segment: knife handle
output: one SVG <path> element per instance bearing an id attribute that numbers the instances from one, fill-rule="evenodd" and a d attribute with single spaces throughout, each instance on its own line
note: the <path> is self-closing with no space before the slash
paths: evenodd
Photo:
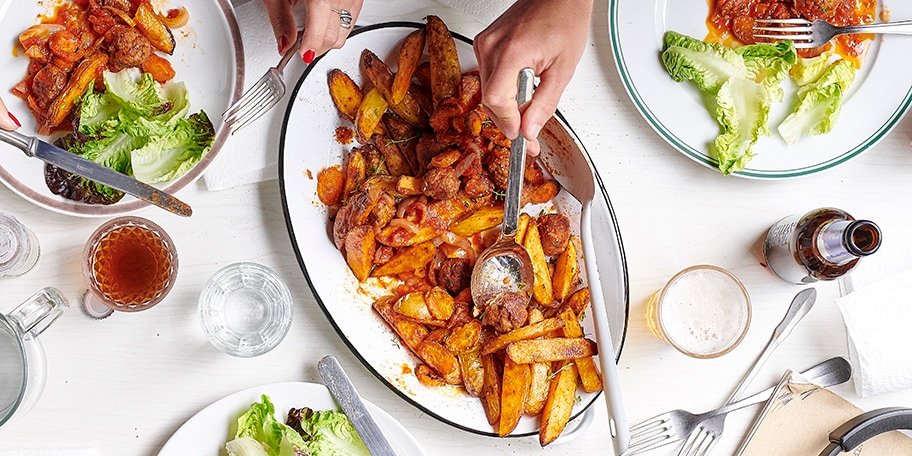
<path id="1" fill-rule="evenodd" d="M 20 133 L 12 131 L 0 130 L 0 141 L 7 143 L 21 150 L 29 156 L 34 156 L 33 148 L 31 138 Z"/>

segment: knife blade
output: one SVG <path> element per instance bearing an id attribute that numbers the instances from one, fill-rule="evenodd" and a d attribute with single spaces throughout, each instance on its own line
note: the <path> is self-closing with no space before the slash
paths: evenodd
<path id="1" fill-rule="evenodd" d="M 134 178 L 81 157 L 34 137 L 11 131 L 0 130 L 0 140 L 18 148 L 31 157 L 35 157 L 62 169 L 136 197 L 175 214 L 188 217 L 193 213 L 190 206 L 169 194 Z"/>
<path id="2" fill-rule="evenodd" d="M 360 396 L 339 362 L 335 357 L 329 355 L 322 358 L 318 363 L 318 370 L 325 384 L 346 415 L 352 422 L 357 432 L 373 456 L 396 456 L 396 453 L 382 432 L 362 400 Z"/>

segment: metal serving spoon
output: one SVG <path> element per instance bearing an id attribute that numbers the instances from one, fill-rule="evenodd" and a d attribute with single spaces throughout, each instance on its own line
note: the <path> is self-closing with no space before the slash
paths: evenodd
<path id="1" fill-rule="evenodd" d="M 477 259 L 471 275 L 471 295 L 476 305 L 483 307 L 492 299 L 506 292 L 518 293 L 530 299 L 534 276 L 529 255 L 523 247 L 515 242 L 515 236 L 517 231 L 526 157 L 526 141 L 521 132 L 518 137 L 512 140 L 509 165 L 502 231 L 497 241 L 483 252 Z M 534 73 L 531 68 L 525 68 L 519 73 L 517 102 L 520 107 L 532 98 Z"/>

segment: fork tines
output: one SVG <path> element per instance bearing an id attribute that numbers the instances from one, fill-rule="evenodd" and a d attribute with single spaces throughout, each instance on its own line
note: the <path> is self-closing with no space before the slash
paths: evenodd
<path id="1" fill-rule="evenodd" d="M 263 77 L 223 114 L 225 125 L 231 130 L 232 134 L 251 123 L 271 109 L 279 100 L 282 96 L 276 96 L 285 88 L 276 86 L 281 83 L 268 74 Z"/>
<path id="2" fill-rule="evenodd" d="M 800 44 L 811 40 L 811 34 L 813 31 L 812 22 L 804 19 L 796 18 L 790 18 L 786 19 L 756 19 L 753 29 L 755 39 L 776 40 L 791 40 L 796 43 L 796 47 L 801 47 Z M 768 32 L 766 33 L 756 33 L 758 32 Z"/>
<path id="3" fill-rule="evenodd" d="M 666 413 L 644 421 L 630 428 L 631 439 L 627 449 L 623 454 L 625 456 L 631 456 L 657 448 L 671 442 L 670 440 L 674 431 L 669 415 Z"/>
<path id="4" fill-rule="evenodd" d="M 713 433 L 704 430 L 701 432 L 692 433 L 690 437 L 686 440 L 678 455 L 693 456 L 707 455 L 717 442 L 717 435 Z"/>

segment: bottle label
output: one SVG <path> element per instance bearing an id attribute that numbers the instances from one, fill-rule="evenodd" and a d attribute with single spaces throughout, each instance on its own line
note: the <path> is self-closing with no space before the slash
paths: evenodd
<path id="1" fill-rule="evenodd" d="M 795 257 L 796 233 L 795 229 L 801 216 L 793 215 L 780 220 L 769 229 L 764 242 L 763 253 L 763 260 L 765 265 L 778 276 L 785 281 L 797 284 L 803 284 L 815 282 L 815 278 L 810 275 L 808 270 Z"/>
<path id="2" fill-rule="evenodd" d="M 847 250 L 843 241 L 843 237 L 846 227 L 852 223 L 851 221 L 834 221 L 824 226 L 820 231 L 817 238 L 817 247 L 822 258 L 831 263 L 838 265 L 842 265 L 858 257 Z"/>

